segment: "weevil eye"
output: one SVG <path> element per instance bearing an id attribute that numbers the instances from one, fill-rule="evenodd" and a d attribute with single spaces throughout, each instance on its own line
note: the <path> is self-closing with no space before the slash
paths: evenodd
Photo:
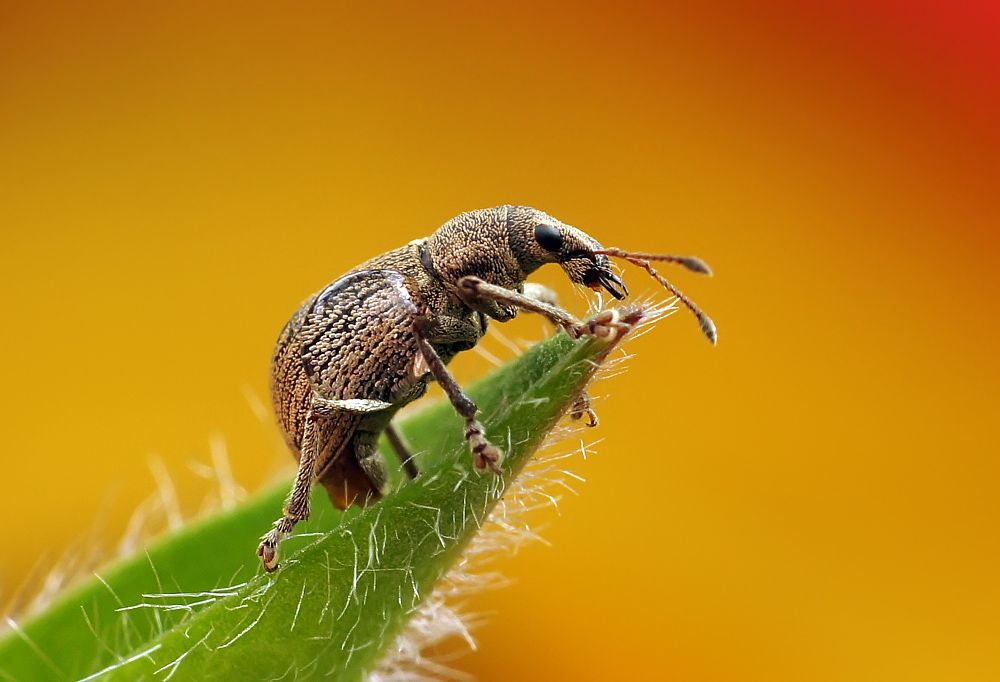
<path id="1" fill-rule="evenodd" d="M 551 252 L 556 252 L 563 246 L 563 234 L 555 227 L 545 223 L 536 225 L 535 230 L 535 238 L 539 245 Z"/>

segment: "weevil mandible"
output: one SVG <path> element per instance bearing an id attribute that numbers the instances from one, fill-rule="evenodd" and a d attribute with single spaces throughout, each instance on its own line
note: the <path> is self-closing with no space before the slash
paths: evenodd
<path id="1" fill-rule="evenodd" d="M 651 266 L 649 260 L 678 263 L 693 271 L 710 275 L 709 267 L 696 258 L 639 253 L 604 247 L 582 231 L 530 207 L 503 206 L 461 214 L 429 236 L 364 262 L 305 302 L 280 333 L 270 370 L 272 400 L 285 440 L 299 460 L 298 472 L 284 514 L 263 537 L 257 551 L 267 572 L 276 570 L 279 545 L 299 521 L 309 518 L 310 494 L 315 481 L 322 482 L 336 508 L 371 504 L 383 495 L 387 482 L 386 464 L 376 444 L 384 431 L 409 478 L 418 472 L 392 420 L 398 410 L 424 394 L 431 379 L 438 381 L 465 424 L 465 435 L 478 469 L 499 472 L 503 453 L 489 441 L 476 415 L 478 410 L 446 368 L 456 353 L 473 348 L 485 333 L 489 319 L 506 322 L 523 310 L 540 314 L 576 338 L 585 334 L 609 335 L 621 324 L 613 311 L 606 311 L 585 324 L 555 305 L 545 287 L 525 286 L 525 278 L 546 263 L 559 263 L 571 281 L 624 299 L 629 291 L 611 267 L 610 255 L 644 268 L 696 315 L 706 336 L 715 344 L 716 333 L 713 321 Z"/>

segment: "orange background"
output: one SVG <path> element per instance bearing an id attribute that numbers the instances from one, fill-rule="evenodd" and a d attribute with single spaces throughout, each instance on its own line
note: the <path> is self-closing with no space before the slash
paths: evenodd
<path id="1" fill-rule="evenodd" d="M 602 384 L 598 453 L 572 467 L 588 481 L 541 521 L 552 547 L 531 546 L 503 568 L 517 583 L 477 602 L 498 614 L 479 632 L 482 650 L 458 663 L 484 680 L 994 680 L 1000 677 L 1000 503 L 997 250 L 1000 221 L 1000 25 L 996 3 L 880 0 L 809 3 L 718 0 L 686 3 L 371 3 L 363 9 L 332 3 L 7 3 L 0 11 L 0 246 L 3 467 L 0 489 L 5 543 L 0 572 L 5 600 L 42 556 L 121 534 L 133 509 L 156 488 L 147 460 L 155 452 L 174 476 L 183 509 L 196 511 L 206 486 L 186 470 L 191 459 L 207 462 L 210 434 L 226 436 L 237 481 L 254 490 L 289 460 L 247 405 L 243 387 L 264 396 L 271 343 L 300 300 L 361 260 L 421 236 L 461 211 L 504 203 L 532 204 L 616 247 L 699 254 L 717 271 L 713 280 L 675 271 L 671 278 L 717 320 L 721 343 L 712 350 L 688 315 L 678 314 L 632 345 L 632 371 Z M 641 271 L 625 271 L 633 291 L 655 291 Z M 465 377 L 478 371 L 475 358 L 458 367 Z"/>

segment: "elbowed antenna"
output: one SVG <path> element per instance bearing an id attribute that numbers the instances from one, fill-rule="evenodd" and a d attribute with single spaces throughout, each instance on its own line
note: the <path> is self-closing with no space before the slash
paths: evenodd
<path id="1" fill-rule="evenodd" d="M 648 262 L 654 260 L 679 264 L 694 272 L 711 276 L 712 272 L 706 263 L 699 258 L 669 255 L 630 252 L 615 248 L 605 248 L 592 253 L 605 255 L 622 259 L 644 269 L 679 300 L 697 317 L 702 331 L 713 345 L 717 343 L 717 329 L 710 317 L 706 314 L 690 299 L 667 280 Z"/>

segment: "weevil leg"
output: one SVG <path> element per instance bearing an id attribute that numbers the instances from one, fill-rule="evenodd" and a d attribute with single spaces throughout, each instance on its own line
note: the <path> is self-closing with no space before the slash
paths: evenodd
<path id="1" fill-rule="evenodd" d="M 574 338 L 579 338 L 585 331 L 585 325 L 578 319 L 566 311 L 543 300 L 502 287 L 488 283 L 478 277 L 466 276 L 459 280 L 458 285 L 460 294 L 467 303 L 473 303 L 477 300 L 488 300 L 511 305 L 526 311 L 543 315 L 555 325 L 563 329 Z M 533 294 L 541 293 L 533 290 Z"/>
<path id="2" fill-rule="evenodd" d="M 384 458 L 378 448 L 378 434 L 370 431 L 357 430 L 354 435 L 352 441 L 355 457 L 360 467 L 371 483 L 378 496 L 376 500 L 384 493 L 388 477 L 387 465 Z M 361 506 L 367 506 L 366 502 Z"/>
<path id="3" fill-rule="evenodd" d="M 512 305 L 527 311 L 543 315 L 555 325 L 565 330 L 571 337 L 576 338 L 586 335 L 592 335 L 602 337 L 612 337 L 620 332 L 625 332 L 631 329 L 631 324 L 623 320 L 617 309 L 608 309 L 602 311 L 592 318 L 584 322 L 562 309 L 509 289 L 488 283 L 474 276 L 467 276 L 458 281 L 459 291 L 464 293 L 463 298 L 468 302 L 485 299 Z"/>
<path id="4" fill-rule="evenodd" d="M 628 331 L 632 326 L 622 319 L 617 309 L 605 310 L 585 322 L 579 320 L 558 306 L 558 299 L 553 291 L 541 285 L 530 283 L 525 285 L 524 294 L 491 284 L 472 276 L 466 276 L 459 281 L 459 288 L 466 293 L 467 302 L 477 299 L 486 299 L 516 306 L 526 311 L 543 315 L 557 327 L 564 329 L 572 338 L 578 338 L 584 335 L 607 337 Z M 576 420 L 588 415 L 588 426 L 592 427 L 597 426 L 599 420 L 590 403 L 590 398 L 586 391 L 582 391 L 569 411 L 571 417 Z"/>
<path id="5" fill-rule="evenodd" d="M 360 414 L 367 414 L 390 408 L 391 404 L 379 400 L 361 399 L 346 399 L 336 400 L 326 399 L 314 394 L 306 417 L 302 441 L 299 467 L 290 497 L 283 516 L 262 539 L 257 551 L 267 572 L 276 571 L 278 550 L 282 541 L 291 534 L 297 522 L 308 519 L 310 515 L 310 495 L 317 476 L 316 467 L 320 449 L 318 420 L 332 416 L 338 412 L 350 412 Z M 386 479 L 384 461 L 373 444 L 374 455 L 366 452 L 367 456 L 358 462 L 364 472 L 375 485 L 377 489 L 381 489 Z"/>
<path id="6" fill-rule="evenodd" d="M 587 427 L 595 427 L 600 423 L 597 414 L 592 408 L 590 395 L 583 389 L 579 394 L 568 412 L 569 416 L 574 420 L 580 420 L 585 414 L 588 418 Z"/>
<path id="7" fill-rule="evenodd" d="M 402 434 L 394 423 L 390 423 L 385 430 L 385 434 L 389 442 L 409 479 L 414 479 L 419 475 L 419 470 L 413 458 L 413 455 Z"/>
<path id="8" fill-rule="evenodd" d="M 459 286 L 469 292 L 474 292 L 475 296 L 514 305 L 526 311 L 540 314 L 544 316 L 557 327 L 565 329 L 570 335 L 576 338 L 585 335 L 593 335 L 607 337 L 618 332 L 626 332 L 633 328 L 631 324 L 623 319 L 618 310 L 614 309 L 604 310 L 585 322 L 580 321 L 559 306 L 557 294 L 546 286 L 530 283 L 525 284 L 524 294 L 491 284 L 472 276 L 468 276 L 459 281 Z"/>
<path id="9" fill-rule="evenodd" d="M 264 535 L 257 551 L 267 572 L 271 572 L 277 569 L 277 558 L 279 546 L 284 539 L 290 535 L 298 521 L 308 519 L 310 512 L 310 495 L 316 476 L 315 468 L 319 453 L 319 426 L 316 421 L 322 418 L 315 406 L 315 397 L 314 406 L 307 414 L 303 434 L 299 467 L 290 497 L 282 518 L 275 522 L 273 528 Z"/>
<path id="10" fill-rule="evenodd" d="M 447 396 L 458 414 L 466 420 L 464 435 L 473 453 L 476 468 L 482 470 L 488 468 L 498 475 L 502 473 L 498 465 L 503 456 L 501 451 L 486 439 L 483 425 L 475 418 L 479 408 L 463 391 L 440 357 L 421 332 L 422 318 L 416 318 L 413 327 L 413 334 L 432 374 Z"/>

